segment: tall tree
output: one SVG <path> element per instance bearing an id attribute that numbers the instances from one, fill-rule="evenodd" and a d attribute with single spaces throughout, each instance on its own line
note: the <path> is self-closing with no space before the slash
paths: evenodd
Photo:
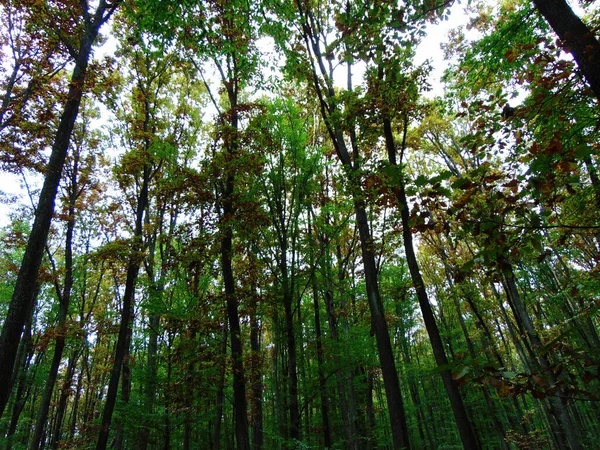
<path id="1" fill-rule="evenodd" d="M 127 98 L 118 97 L 108 102 L 114 110 L 118 121 L 115 132 L 115 139 L 126 151 L 121 158 L 120 165 L 114 172 L 120 188 L 128 193 L 127 197 L 133 212 L 133 222 L 130 226 L 131 239 L 127 264 L 125 286 L 122 298 L 121 317 L 113 364 L 96 448 L 100 450 L 106 448 L 116 402 L 119 381 L 123 372 L 123 401 L 127 403 L 130 389 L 129 370 L 127 362 L 131 341 L 136 284 L 140 269 L 145 261 L 145 253 L 148 243 L 145 217 L 149 214 L 151 185 L 155 180 L 165 161 L 174 153 L 173 145 L 169 140 L 166 124 L 162 121 L 161 110 L 168 95 L 168 87 L 173 73 L 174 61 L 172 54 L 167 53 L 161 58 L 154 58 L 154 49 L 146 42 L 147 36 L 138 33 L 122 44 L 120 51 L 125 55 L 130 53 L 130 73 L 125 81 L 129 84 L 130 91 Z M 127 26 L 125 21 L 121 26 Z M 122 441 L 122 434 L 118 439 Z"/>
<path id="2" fill-rule="evenodd" d="M 356 220 L 360 238 L 367 296 L 384 380 L 394 448 L 409 448 L 409 440 L 402 395 L 399 382 L 387 324 L 379 292 L 375 255 L 365 199 L 361 194 L 363 156 L 360 150 L 354 122 L 351 118 L 349 122 L 344 124 L 340 119 L 343 115 L 340 101 L 334 87 L 334 51 L 342 52 L 344 50 L 340 40 L 334 40 L 330 45 L 327 33 L 332 32 L 337 26 L 330 21 L 335 5 L 329 5 L 321 10 L 315 9 L 309 2 L 299 1 L 294 4 L 297 12 L 294 19 L 300 23 L 299 45 L 306 53 L 299 55 L 290 47 L 281 42 L 288 57 L 288 65 L 296 75 L 311 82 L 312 86 L 317 95 L 321 113 L 333 146 L 347 178 L 349 191 L 353 199 Z M 348 59 L 346 84 L 350 95 L 353 91 L 352 66 L 351 59 Z M 350 13 L 348 5 L 337 5 L 341 17 Z M 291 67 L 299 59 L 307 66 L 301 70 Z M 349 136 L 349 147 L 344 136 L 347 132 Z"/>
<path id="3" fill-rule="evenodd" d="M 94 11 L 89 11 L 87 3 L 73 5 L 73 10 L 78 12 L 78 25 L 72 32 L 74 40 L 79 41 L 74 68 L 71 77 L 68 94 L 55 137 L 37 207 L 34 221 L 15 287 L 8 313 L 3 325 L 0 341 L 0 416 L 2 415 L 12 388 L 11 376 L 17 351 L 24 325 L 35 301 L 35 286 L 40 267 L 54 209 L 55 200 L 59 186 L 73 128 L 77 117 L 84 88 L 84 84 L 92 49 L 102 25 L 110 18 L 121 2 L 117 1 L 111 3 L 101 0 Z"/>

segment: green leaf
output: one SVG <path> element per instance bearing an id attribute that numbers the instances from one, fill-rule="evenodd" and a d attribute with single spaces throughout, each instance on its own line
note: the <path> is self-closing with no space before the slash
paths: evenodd
<path id="1" fill-rule="evenodd" d="M 422 187 L 426 185 L 429 181 L 429 179 L 423 175 L 419 175 L 415 180 L 415 185 L 418 187 Z"/>

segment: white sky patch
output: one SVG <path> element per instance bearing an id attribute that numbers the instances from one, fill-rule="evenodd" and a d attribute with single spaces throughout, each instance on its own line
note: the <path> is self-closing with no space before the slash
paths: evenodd
<path id="1" fill-rule="evenodd" d="M 429 60 L 433 69 L 430 74 L 429 79 L 432 90 L 425 95 L 431 98 L 443 95 L 443 86 L 441 79 L 445 71 L 449 66 L 451 61 L 445 59 L 441 47 L 442 44 L 448 42 L 448 34 L 451 30 L 467 24 L 469 17 L 464 11 L 465 5 L 456 1 L 450 9 L 450 14 L 449 19 L 428 25 L 426 37 L 422 40 L 416 50 L 415 61 L 417 65 Z"/>

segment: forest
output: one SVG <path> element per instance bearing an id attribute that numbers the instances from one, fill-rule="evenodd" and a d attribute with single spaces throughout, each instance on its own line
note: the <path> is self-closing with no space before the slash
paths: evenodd
<path id="1" fill-rule="evenodd" d="M 0 450 L 83 449 L 187 450 L 414 449 L 584 450 L 600 448 L 600 7 L 591 0 L 468 0 L 152 0 L 0 0 L 0 396 Z M 420 44 L 430 32 L 457 21 L 438 41 L 444 62 Z M 441 80 L 432 76 L 443 67 Z"/>

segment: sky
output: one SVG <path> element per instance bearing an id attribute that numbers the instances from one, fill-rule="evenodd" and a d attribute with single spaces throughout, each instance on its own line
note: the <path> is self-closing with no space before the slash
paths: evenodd
<path id="1" fill-rule="evenodd" d="M 450 62 L 445 60 L 441 48 L 441 44 L 447 41 L 448 34 L 451 30 L 460 26 L 466 25 L 468 17 L 464 11 L 465 4 L 460 2 L 455 2 L 450 9 L 450 16 L 448 20 L 440 21 L 435 24 L 430 24 L 427 29 L 427 34 L 418 47 L 416 52 L 415 63 L 420 64 L 429 59 L 432 64 L 433 70 L 430 76 L 430 83 L 432 87 L 432 91 L 427 95 L 430 97 L 441 96 L 443 93 L 443 87 L 440 80 L 444 72 L 448 67 Z"/>

